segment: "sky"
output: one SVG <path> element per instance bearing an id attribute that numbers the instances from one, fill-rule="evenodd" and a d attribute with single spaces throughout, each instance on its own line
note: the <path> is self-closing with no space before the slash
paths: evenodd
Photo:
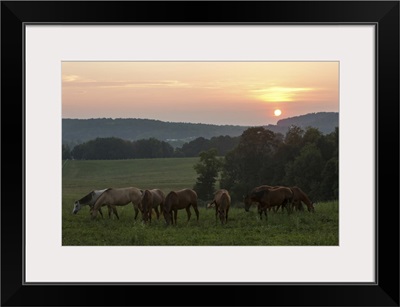
<path id="1" fill-rule="evenodd" d="M 183 122 L 225 125 L 236 125 L 251 126 L 274 124 L 280 119 L 316 112 L 339 112 L 339 62 L 201 62 L 62 62 L 62 118 L 140 118 L 153 119 L 171 122 Z"/>

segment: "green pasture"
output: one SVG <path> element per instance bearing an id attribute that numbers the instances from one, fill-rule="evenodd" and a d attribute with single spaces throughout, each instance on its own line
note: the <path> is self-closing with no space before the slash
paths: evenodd
<path id="1" fill-rule="evenodd" d="M 159 188 L 167 194 L 169 191 L 193 186 L 197 176 L 193 168 L 198 158 L 170 158 L 166 159 L 147 159 L 104 161 L 62 161 L 62 245 L 105 246 L 124 246 L 128 245 L 141 246 L 255 246 L 284 246 L 311 245 L 330 246 L 339 244 L 338 219 L 338 201 L 317 203 L 315 213 L 303 212 L 294 212 L 289 215 L 285 212 L 269 213 L 268 220 L 260 218 L 255 207 L 246 213 L 241 204 L 234 204 L 229 213 L 228 224 L 222 225 L 215 219 L 215 209 L 206 209 L 204 204 L 199 205 L 200 217 L 197 222 L 194 210 L 188 223 L 185 209 L 178 212 L 178 225 L 166 227 L 162 215 L 159 220 L 154 216 L 151 224 L 142 224 L 140 212 L 136 221 L 132 204 L 117 208 L 120 217 L 119 221 L 113 216 L 108 219 L 107 208 L 103 207 L 104 219 L 99 214 L 96 220 L 91 220 L 88 207 L 84 207 L 77 215 L 72 214 L 74 200 L 81 198 L 93 189 L 103 189 L 109 187 L 125 187 L 134 186 L 142 189 L 151 188 Z"/>

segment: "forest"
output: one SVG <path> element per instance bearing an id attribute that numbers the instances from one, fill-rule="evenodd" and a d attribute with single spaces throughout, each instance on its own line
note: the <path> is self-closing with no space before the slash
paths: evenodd
<path id="1" fill-rule="evenodd" d="M 308 193 L 310 197 L 316 200 L 327 200 L 338 199 L 338 154 L 338 145 L 339 131 L 337 126 L 333 132 L 324 134 L 316 128 L 309 127 L 305 129 L 292 125 L 285 134 L 277 133 L 263 127 L 252 127 L 245 130 L 240 137 L 221 136 L 208 139 L 200 137 L 175 149 L 166 142 L 152 138 L 133 141 L 129 141 L 113 137 L 109 138 L 99 138 L 77 145 L 71 151 L 67 145 L 63 145 L 63 159 L 90 160 L 119 160 L 119 159 L 200 157 L 200 161 L 194 166 L 199 176 L 195 188 L 201 199 L 208 199 L 219 181 L 218 187 L 228 189 L 231 193 L 233 199 L 241 199 L 252 187 L 263 184 L 274 185 L 299 186 Z"/>

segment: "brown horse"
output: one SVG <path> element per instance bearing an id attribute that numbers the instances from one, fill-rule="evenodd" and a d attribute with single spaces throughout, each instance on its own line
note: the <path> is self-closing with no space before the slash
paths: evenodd
<path id="1" fill-rule="evenodd" d="M 303 210 L 302 202 L 306 205 L 309 212 L 313 212 L 315 211 L 313 202 L 310 200 L 306 193 L 303 192 L 299 187 L 295 186 L 290 188 L 293 192 L 294 193 L 293 198 L 293 209 L 295 209 L 301 211 Z"/>
<path id="2" fill-rule="evenodd" d="M 132 202 L 135 212 L 135 218 L 136 220 L 139 210 L 141 200 L 141 196 L 142 194 L 139 188 L 133 187 L 126 188 L 112 188 L 107 190 L 103 193 L 99 197 L 96 201 L 91 212 L 91 216 L 93 220 L 97 217 L 97 213 L 101 207 L 106 205 L 111 207 L 115 215 L 119 220 L 119 217 L 115 206 L 124 206 Z"/>
<path id="3" fill-rule="evenodd" d="M 245 210 L 248 211 L 252 202 L 258 202 L 258 212 L 260 215 L 261 220 L 263 211 L 265 216 L 267 219 L 267 209 L 274 207 L 282 206 L 286 207 L 289 215 L 293 199 L 293 193 L 290 188 L 287 187 L 265 188 L 255 187 L 251 192 L 247 198 L 245 198 Z"/>
<path id="4" fill-rule="evenodd" d="M 269 189 L 274 189 L 282 186 L 276 186 L 262 185 L 257 187 L 256 187 L 250 192 L 262 191 L 260 190 Z M 245 207 L 247 203 L 248 208 L 253 202 L 250 198 L 250 193 L 248 193 L 248 194 L 244 196 L 244 199 Z M 272 211 L 277 212 L 280 206 L 276 206 L 268 208 L 268 211 L 274 210 Z M 257 203 L 257 208 L 259 208 L 260 204 L 260 203 L 256 201 L 255 203 Z M 247 209 L 246 211 L 248 211 Z"/>
<path id="5" fill-rule="evenodd" d="M 165 199 L 165 195 L 161 190 L 157 189 L 147 190 L 147 189 L 143 191 L 142 196 L 140 209 L 141 209 L 143 220 L 145 222 L 149 221 L 151 222 L 152 217 L 152 213 L 151 215 L 153 208 L 156 213 L 157 217 L 158 220 L 160 215 L 160 212 L 164 211 L 163 210 L 163 204 Z M 160 207 L 160 211 L 159 213 L 159 209 Z"/>
<path id="6" fill-rule="evenodd" d="M 214 193 L 214 198 L 212 202 L 209 204 L 210 208 L 212 204 L 215 204 L 216 214 L 216 223 L 219 215 L 219 217 L 222 225 L 223 224 L 227 223 L 228 218 L 228 214 L 231 202 L 231 198 L 229 193 L 226 189 L 221 189 Z"/>
<path id="7" fill-rule="evenodd" d="M 184 189 L 176 191 L 171 191 L 166 197 L 164 202 L 163 211 L 164 217 L 168 226 L 172 221 L 172 224 L 177 224 L 177 211 L 182 209 L 186 209 L 187 215 L 187 222 L 189 222 L 191 216 L 190 207 L 191 205 L 195 211 L 197 218 L 197 222 L 199 219 L 199 212 L 197 206 L 197 194 L 194 190 L 190 189 Z"/>
<path id="8" fill-rule="evenodd" d="M 244 203 L 249 205 L 250 206 L 253 201 L 250 198 L 250 194 L 253 192 L 262 191 L 260 190 L 269 189 L 275 188 L 272 186 L 266 185 L 262 185 L 257 187 L 256 187 L 252 189 L 250 193 L 249 193 L 244 196 Z"/>

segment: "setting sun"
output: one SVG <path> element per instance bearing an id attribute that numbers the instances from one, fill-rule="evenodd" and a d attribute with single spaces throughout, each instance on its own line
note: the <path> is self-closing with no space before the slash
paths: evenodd
<path id="1" fill-rule="evenodd" d="M 280 116 L 282 113 L 280 109 L 276 109 L 274 112 L 275 117 L 276 116 Z"/>

